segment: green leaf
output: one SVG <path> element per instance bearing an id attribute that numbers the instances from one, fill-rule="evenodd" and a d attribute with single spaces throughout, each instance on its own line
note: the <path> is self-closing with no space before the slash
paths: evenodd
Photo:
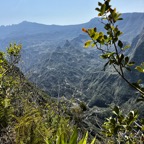
<path id="1" fill-rule="evenodd" d="M 116 20 L 123 20 L 123 18 L 119 18 Z"/>
<path id="2" fill-rule="evenodd" d="M 136 63 L 134 62 L 130 62 L 126 65 L 131 66 L 132 66 Z"/>
<path id="3" fill-rule="evenodd" d="M 90 144 L 94 144 L 96 140 L 96 138 L 94 138 Z"/>
<path id="4" fill-rule="evenodd" d="M 113 112 L 115 115 L 119 115 L 119 113 L 120 111 L 118 106 L 116 106 L 113 108 Z"/>
<path id="5" fill-rule="evenodd" d="M 77 143 L 80 144 L 86 144 L 87 143 L 88 133 L 88 131 L 85 136 Z"/>
<path id="6" fill-rule="evenodd" d="M 90 46 L 93 47 L 97 44 L 94 43 Z"/>
<path id="7" fill-rule="evenodd" d="M 3 76 L 3 74 L 0 74 L 0 78 L 4 77 Z"/>
<path id="8" fill-rule="evenodd" d="M 96 11 L 100 12 L 100 9 L 99 8 L 95 8 Z"/>
<path id="9" fill-rule="evenodd" d="M 119 56 L 119 65 L 121 63 L 124 58 L 124 56 L 125 55 L 121 54 Z"/>
<path id="10" fill-rule="evenodd" d="M 134 68 L 140 72 L 144 73 L 144 69 L 139 66 L 138 66 Z"/>
<path id="11" fill-rule="evenodd" d="M 112 40 L 115 42 L 119 41 L 118 40 L 118 38 L 116 37 Z"/>
<path id="12" fill-rule="evenodd" d="M 106 53 L 100 56 L 101 58 L 106 59 L 110 57 L 116 53 L 114 52 L 108 52 L 110 53 Z"/>
<path id="13" fill-rule="evenodd" d="M 141 130 L 144 131 L 144 126 L 143 124 Z"/>
<path id="14" fill-rule="evenodd" d="M 78 133 L 77 129 L 75 127 L 75 129 L 70 139 L 69 144 L 76 144 L 77 143 Z"/>
<path id="15" fill-rule="evenodd" d="M 102 3 L 100 2 L 97 3 L 99 4 L 97 5 L 102 6 Z"/>
<path id="16" fill-rule="evenodd" d="M 131 125 L 138 117 L 138 116 L 137 112 L 133 111 L 129 111 L 131 112 L 129 113 L 127 118 L 126 121 L 128 125 Z"/>
<path id="17" fill-rule="evenodd" d="M 104 39 L 107 40 L 108 39 L 107 35 L 104 35 Z"/>
<path id="18" fill-rule="evenodd" d="M 61 136 L 57 136 L 56 143 L 57 144 L 61 144 L 60 137 Z"/>
<path id="19" fill-rule="evenodd" d="M 96 27 L 94 28 L 88 29 L 88 33 L 90 37 L 94 40 L 97 40 L 98 36 L 99 38 L 99 34 L 100 33 L 96 32 L 97 31 Z"/>
<path id="20" fill-rule="evenodd" d="M 129 61 L 129 57 L 125 57 L 125 66 Z"/>
<path id="21" fill-rule="evenodd" d="M 85 42 L 84 47 L 87 48 L 91 45 L 92 41 L 93 40 L 87 40 L 89 41 Z"/>
<path id="22" fill-rule="evenodd" d="M 103 4 L 101 7 L 101 15 L 103 15 L 105 11 L 106 7 L 106 4 Z"/>
<path id="23" fill-rule="evenodd" d="M 63 133 L 61 135 L 61 144 L 66 144 L 65 141 L 65 137 Z"/>
<path id="24" fill-rule="evenodd" d="M 123 47 L 123 43 L 119 40 L 118 43 L 118 45 L 121 49 Z"/>
<path id="25" fill-rule="evenodd" d="M 4 107 L 5 108 L 9 107 L 10 105 L 10 101 L 12 101 L 8 98 L 5 98 L 2 102 L 2 104 Z"/>
<path id="26" fill-rule="evenodd" d="M 110 24 L 107 24 L 103 27 L 107 30 L 110 29 L 111 25 L 110 27 Z"/>
<path id="27" fill-rule="evenodd" d="M 122 34 L 124 34 L 120 31 L 117 31 L 116 36 L 117 34 L 117 37 L 121 35 Z"/>
<path id="28" fill-rule="evenodd" d="M 96 26 L 94 29 L 94 32 L 98 31 L 97 30 Z"/>
<path id="29" fill-rule="evenodd" d="M 97 32 L 95 32 L 93 38 L 93 40 L 97 40 L 99 36 L 99 33 Z"/>

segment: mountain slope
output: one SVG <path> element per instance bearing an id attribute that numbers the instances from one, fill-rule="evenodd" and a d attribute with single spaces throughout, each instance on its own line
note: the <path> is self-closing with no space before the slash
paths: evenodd
<path id="1" fill-rule="evenodd" d="M 121 91 L 120 84 L 118 76 L 114 73 L 111 74 L 109 71 L 104 72 L 102 71 L 104 63 L 103 61 L 99 59 L 99 54 L 96 50 L 92 49 L 87 50 L 83 49 L 83 43 L 89 38 L 82 34 L 81 30 L 83 27 L 86 28 L 96 27 L 100 31 L 104 30 L 99 18 L 93 18 L 90 22 L 82 24 L 66 26 L 48 25 L 36 24 L 38 23 L 23 22 L 19 24 L 6 27 L 0 27 L 0 31 L 3 31 L 0 35 L 1 45 L 5 45 L 10 42 L 13 41 L 21 42 L 23 44 L 22 57 L 23 63 L 24 64 L 20 65 L 22 71 L 26 73 L 30 73 L 30 79 L 46 91 L 52 96 L 64 96 L 69 97 L 74 96 L 82 99 L 86 101 L 91 106 L 98 105 L 96 106 L 106 107 L 113 102 L 120 104 L 129 99 L 130 95 L 126 91 L 121 93 L 121 97 L 119 97 Z M 144 20 L 143 22 L 144 13 L 129 13 L 123 15 L 124 20 L 118 23 L 119 27 L 124 33 L 121 38 L 128 42 L 130 42 L 141 31 L 144 26 Z"/>
<path id="2" fill-rule="evenodd" d="M 90 67 L 97 67 L 97 70 L 101 62 L 96 61 L 96 59 L 95 54 L 90 54 L 85 51 L 86 50 L 80 49 L 79 49 L 71 44 L 71 42 L 67 41 L 66 42 L 63 47 L 57 47 L 50 55 L 46 54 L 38 65 L 34 66 L 32 70 L 33 72 L 30 77 L 30 79 L 34 82 L 38 83 L 38 85 L 46 91 L 52 96 L 53 96 L 57 97 L 58 95 L 63 96 L 69 97 L 69 98 L 73 96 L 76 97 L 84 94 L 82 90 L 83 90 L 82 85 L 83 78 L 87 72 Z"/>
<path id="3" fill-rule="evenodd" d="M 40 59 L 40 63 L 35 65 L 32 69 L 33 72 L 31 73 L 30 78 L 33 82 L 37 83 L 40 87 L 46 91 L 52 96 L 59 97 L 57 96 L 73 97 L 73 96 L 82 100 L 86 101 L 90 107 L 96 106 L 103 107 L 109 107 L 113 103 L 120 105 L 124 104 L 124 103 L 129 101 L 132 96 L 133 90 L 114 72 L 109 69 L 105 71 L 102 71 L 105 62 L 100 59 L 99 56 L 100 53 L 93 49 L 86 50 L 82 48 L 83 43 L 88 37 L 81 34 L 70 41 L 66 41 L 64 45 L 56 48 L 52 52 L 48 52 Z M 137 27 L 142 27 L 143 25 L 142 21 L 139 26 L 135 27 L 136 23 L 134 21 L 134 25 L 130 27 L 130 23 L 136 19 L 131 19 L 137 17 L 140 22 L 144 14 L 139 14 L 135 13 L 133 14 L 124 14 L 123 16 L 124 18 L 131 17 L 126 20 L 131 21 L 126 23 L 125 28 L 123 22 L 119 22 L 119 27 L 121 27 L 127 31 L 131 28 L 135 33 L 139 33 L 141 30 L 137 31 Z M 127 35 L 131 33 L 129 30 L 122 38 L 129 42 L 129 40 L 133 37 L 129 37 L 130 39 L 126 39 Z M 94 25 L 95 18 L 90 22 Z M 128 53 L 130 54 L 130 50 Z"/>

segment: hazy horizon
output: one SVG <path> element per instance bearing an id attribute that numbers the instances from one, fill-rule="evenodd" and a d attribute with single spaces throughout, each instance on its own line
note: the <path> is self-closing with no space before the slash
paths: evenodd
<path id="1" fill-rule="evenodd" d="M 53 0 L 54 1 L 46 0 L 37 1 L 31 0 L 12 0 L 14 1 L 8 0 L 0 0 L 1 4 L 0 15 L 1 22 L 0 20 L 0 25 L 5 25 L 3 26 L 9 25 L 21 23 L 21 22 L 26 21 L 50 25 L 54 24 L 55 25 L 71 25 L 84 23 L 95 17 L 97 17 L 97 12 L 94 10 L 97 6 L 98 1 L 103 2 L 103 0 L 88 0 L 90 1 L 84 0 L 75 0 L 71 1 L 63 0 L 59 1 Z M 134 0 L 126 0 L 128 1 L 123 0 L 119 1 L 115 0 L 111 0 L 111 4 L 112 6 L 117 8 L 118 12 L 123 13 L 142 12 L 143 14 L 144 10 L 144 0 L 138 0 L 137 2 Z"/>

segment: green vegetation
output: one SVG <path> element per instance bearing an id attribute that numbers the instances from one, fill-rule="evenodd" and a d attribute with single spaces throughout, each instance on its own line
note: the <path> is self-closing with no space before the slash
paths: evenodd
<path id="1" fill-rule="evenodd" d="M 97 140 L 91 135 L 88 136 L 87 130 L 80 132 L 84 130 L 81 122 L 81 117 L 84 111 L 88 111 L 88 108 L 84 102 L 81 102 L 77 105 L 72 107 L 71 108 L 72 104 L 66 100 L 57 100 L 48 96 L 42 91 L 30 83 L 28 81 L 21 72 L 17 66 L 20 59 L 22 45 L 11 44 L 8 48 L 6 53 L 0 51 L 0 143 L 5 144 L 55 144 L 85 144 L 104 143 L 115 144 L 119 143 L 134 144 L 138 143 L 142 144 L 144 141 L 144 137 L 143 133 L 144 129 L 144 120 L 137 110 L 132 110 L 127 113 L 122 110 L 117 106 L 113 106 L 113 115 L 106 119 L 103 125 L 99 125 L 99 129 L 98 133 Z M 119 74 L 122 79 L 126 81 L 129 85 L 139 93 L 139 96 L 136 102 L 143 103 L 144 99 L 144 88 L 141 80 L 136 81 L 138 82 L 133 83 L 129 81 L 125 74 L 126 72 L 125 70 L 131 71 L 135 63 L 127 56 L 125 54 L 125 50 L 129 48 L 129 46 L 124 46 L 123 42 L 119 39 L 122 34 L 117 25 L 117 21 L 122 20 L 121 15 L 116 10 L 112 8 L 110 4 L 110 0 L 104 0 L 104 3 L 98 3 L 99 7 L 95 9 L 99 12 L 98 16 L 102 17 L 102 22 L 106 31 L 105 33 L 97 31 L 97 28 L 85 29 L 86 28 L 81 29 L 90 36 L 91 40 L 88 40 L 85 44 L 85 48 L 88 48 L 89 46 L 96 47 L 101 53 L 101 58 L 107 60 L 104 69 L 105 69 L 109 66 Z M 135 69 L 139 72 L 144 73 L 144 62 L 139 66 L 135 66 Z"/>
<path id="2" fill-rule="evenodd" d="M 0 80 L 1 84 L 0 86 L 1 90 L 0 97 L 0 143 L 5 143 L 12 144 L 10 143 L 23 144 L 50 144 L 54 143 L 59 144 L 68 144 L 66 143 L 72 144 L 77 142 L 80 144 L 86 144 L 88 137 L 88 132 L 83 136 L 79 136 L 77 128 L 75 128 L 74 124 L 74 120 L 70 120 L 70 111 L 67 115 L 68 112 L 66 107 L 68 104 L 64 101 L 60 103 L 53 99 L 52 99 L 43 92 L 39 90 L 34 86 L 28 82 L 20 71 L 16 66 L 18 64 L 20 57 L 21 45 L 11 44 L 7 49 L 7 53 L 0 52 L 0 64 L 1 68 L 0 75 Z M 85 105 L 82 102 L 81 105 L 82 109 L 86 109 Z M 91 144 L 95 142 L 94 138 Z"/>

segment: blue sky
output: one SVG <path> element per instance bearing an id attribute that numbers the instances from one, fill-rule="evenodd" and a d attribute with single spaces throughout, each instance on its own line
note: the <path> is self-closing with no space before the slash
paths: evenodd
<path id="1" fill-rule="evenodd" d="M 19 23 L 25 20 L 28 21 L 41 23 L 46 24 L 57 24 L 62 25 L 77 24 L 86 22 L 93 18 L 97 16 L 97 12 L 95 10 L 98 1 L 104 1 L 102 0 L 0 0 L 0 25 L 4 25 L 15 24 Z M 129 12 L 144 12 L 144 0 L 111 0 L 111 4 L 115 7 L 117 7 L 117 10 L 122 13 Z"/>

